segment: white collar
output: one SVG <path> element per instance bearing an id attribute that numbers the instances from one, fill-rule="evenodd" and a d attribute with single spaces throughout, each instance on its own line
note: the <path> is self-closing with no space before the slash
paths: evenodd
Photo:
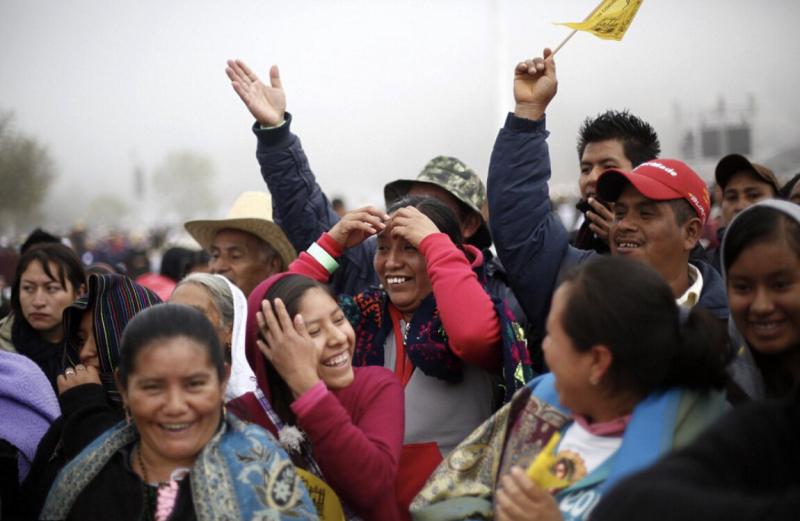
<path id="1" fill-rule="evenodd" d="M 699 300 L 703 287 L 703 278 L 698 268 L 691 264 L 688 264 L 689 272 L 689 278 L 692 283 L 683 294 L 676 301 L 678 305 L 683 306 L 689 309 L 696 305 Z"/>

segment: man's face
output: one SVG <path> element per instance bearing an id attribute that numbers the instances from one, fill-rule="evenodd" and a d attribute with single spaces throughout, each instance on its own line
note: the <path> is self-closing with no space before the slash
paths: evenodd
<path id="1" fill-rule="evenodd" d="M 592 142 L 587 144 L 580 160 L 580 171 L 579 186 L 581 197 L 585 200 L 596 195 L 596 184 L 600 174 L 609 169 L 616 168 L 627 172 L 633 170 L 633 165 L 625 154 L 622 141 L 615 139 L 610 139 L 602 141 Z"/>
<path id="2" fill-rule="evenodd" d="M 762 200 L 774 197 L 774 191 L 771 185 L 765 182 L 750 172 L 744 171 L 740 171 L 730 177 L 723 191 L 721 206 L 723 223 L 726 227 L 738 213 L 747 208 Z"/>
<path id="3" fill-rule="evenodd" d="M 672 280 L 682 271 L 686 270 L 689 252 L 693 246 L 687 236 L 685 229 L 692 220 L 682 226 L 678 226 L 672 206 L 667 201 L 653 201 L 640 193 L 630 184 L 628 184 L 614 203 L 614 220 L 610 228 L 609 243 L 612 254 L 626 256 L 644 263 L 656 269 L 667 281 Z"/>
<path id="4" fill-rule="evenodd" d="M 210 272 L 224 276 L 241 289 L 246 296 L 263 280 L 280 270 L 280 258 L 276 255 L 270 256 L 265 253 L 265 246 L 261 240 L 250 233 L 233 229 L 223 229 L 217 233 L 210 247 L 211 258 L 209 262 Z"/>

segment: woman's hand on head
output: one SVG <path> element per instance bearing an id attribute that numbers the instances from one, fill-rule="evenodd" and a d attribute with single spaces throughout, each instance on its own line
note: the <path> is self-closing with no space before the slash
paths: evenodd
<path id="1" fill-rule="evenodd" d="M 268 300 L 262 301 L 262 310 L 256 316 L 261 336 L 257 341 L 258 347 L 286 382 L 295 397 L 302 395 L 320 381 L 318 371 L 319 361 L 322 353 L 308 333 L 302 316 L 298 314 L 292 321 L 281 299 L 275 299 L 272 306 Z"/>
<path id="2" fill-rule="evenodd" d="M 232 86 L 250 112 L 261 125 L 272 127 L 283 123 L 286 107 L 286 100 L 278 67 L 274 64 L 270 69 L 269 73 L 270 79 L 270 86 L 265 85 L 242 60 L 228 60 L 226 69 L 226 73 L 231 81 Z"/>
<path id="3" fill-rule="evenodd" d="M 424 238 L 432 234 L 441 232 L 437 226 L 425 215 L 416 208 L 409 206 L 401 208 L 395 212 L 392 218 L 392 235 L 396 237 L 401 237 L 408 241 L 408 242 L 417 249 Z"/>
<path id="4" fill-rule="evenodd" d="M 495 497 L 495 512 L 497 521 L 559 521 L 563 519 L 557 503 L 549 492 L 535 485 L 522 468 L 516 466 L 511 469 L 510 473 L 501 478 L 500 485 Z"/>
<path id="5" fill-rule="evenodd" d="M 59 395 L 61 395 L 68 390 L 81 385 L 89 383 L 101 384 L 101 382 L 98 370 L 94 366 L 79 364 L 72 368 L 67 368 L 63 374 L 58 376 L 56 381 Z"/>
<path id="6" fill-rule="evenodd" d="M 386 213 L 371 206 L 367 206 L 346 213 L 328 232 L 331 237 L 344 248 L 351 248 L 361 243 L 369 237 L 381 232 L 386 228 L 385 222 L 390 218 Z"/>

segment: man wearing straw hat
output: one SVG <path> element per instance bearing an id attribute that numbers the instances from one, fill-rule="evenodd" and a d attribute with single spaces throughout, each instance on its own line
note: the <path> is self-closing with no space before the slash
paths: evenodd
<path id="1" fill-rule="evenodd" d="M 246 296 L 262 281 L 274 273 L 285 271 L 290 263 L 296 256 L 295 250 L 280 227 L 272 221 L 272 206 L 269 196 L 262 192 L 243 192 L 236 200 L 225 218 L 214 220 L 197 220 L 186 222 L 184 227 L 192 236 L 211 256 L 209 267 L 212 273 L 223 275 L 239 288 Z"/>

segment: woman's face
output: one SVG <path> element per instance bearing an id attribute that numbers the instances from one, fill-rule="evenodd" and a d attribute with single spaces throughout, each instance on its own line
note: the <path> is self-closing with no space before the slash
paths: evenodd
<path id="1" fill-rule="evenodd" d="M 62 316 L 63 310 L 77 298 L 79 288 L 73 288 L 69 280 L 65 280 L 65 287 L 59 281 L 48 276 L 45 272 L 42 265 L 38 260 L 33 260 L 21 275 L 19 297 L 21 310 L 25 319 L 42 337 L 51 342 L 59 342 L 63 337 Z M 51 273 L 55 275 L 60 271 L 57 264 L 51 261 L 48 266 Z"/>
<path id="2" fill-rule="evenodd" d="M 755 243 L 743 250 L 728 270 L 727 287 L 730 310 L 737 327 L 752 348 L 762 353 L 781 353 L 800 348 L 800 258 L 784 237 L 776 240 Z"/>
<path id="3" fill-rule="evenodd" d="M 211 323 L 217 331 L 220 342 L 222 346 L 229 346 L 231 342 L 232 332 L 232 327 L 224 327 L 222 323 L 222 318 L 210 295 L 206 289 L 198 284 L 192 283 L 185 283 L 178 286 L 169 298 L 170 303 L 184 304 L 195 308 L 202 312 Z"/>
<path id="4" fill-rule="evenodd" d="M 83 312 L 79 326 L 77 342 L 79 351 L 79 357 L 82 364 L 87 366 L 91 365 L 100 370 L 100 365 L 97 350 L 93 327 L 93 308 L 89 308 Z"/>
<path id="5" fill-rule="evenodd" d="M 305 292 L 298 306 L 298 312 L 302 316 L 308 332 L 321 355 L 317 373 L 329 389 L 339 389 L 349 386 L 353 380 L 352 356 L 355 344 L 355 334 L 353 329 L 337 302 L 333 299 L 323 290 L 319 288 L 311 288 Z"/>
<path id="6" fill-rule="evenodd" d="M 133 371 L 129 374 L 127 385 L 122 394 L 139 434 L 143 456 L 153 465 L 181 467 L 191 467 L 197 455 L 215 433 L 220 421 L 226 382 L 221 382 L 205 348 L 194 340 L 182 336 L 157 340 L 142 349 L 135 357 Z"/>
<path id="7" fill-rule="evenodd" d="M 590 351 L 583 353 L 576 350 L 571 339 L 567 334 L 562 325 L 564 310 L 568 301 L 570 284 L 566 283 L 561 285 L 554 294 L 550 312 L 547 321 L 547 334 L 543 342 L 542 347 L 547 365 L 555 378 L 555 388 L 558 393 L 561 404 L 575 413 L 586 415 L 592 410 L 591 404 L 598 394 L 598 387 L 590 385 L 590 380 L 593 361 Z"/>
<path id="8" fill-rule="evenodd" d="M 420 252 L 405 239 L 392 236 L 392 223 L 377 237 L 377 247 L 374 259 L 374 267 L 381 283 L 385 289 L 392 304 L 409 319 L 427 296 L 432 290 L 431 283 L 428 277 L 426 260 Z"/>

